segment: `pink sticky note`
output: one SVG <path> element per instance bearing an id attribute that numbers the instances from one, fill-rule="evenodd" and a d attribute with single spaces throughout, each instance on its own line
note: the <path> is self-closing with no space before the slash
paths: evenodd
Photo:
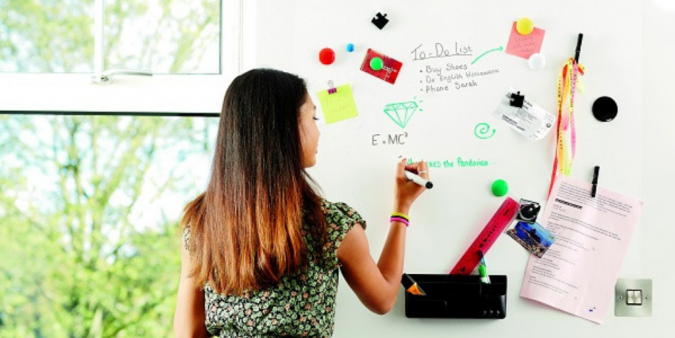
<path id="1" fill-rule="evenodd" d="M 535 27 L 529 35 L 521 35 L 516 28 L 516 22 L 514 22 L 512 28 L 506 49 L 506 53 L 509 54 L 527 59 L 533 54 L 540 52 L 545 33 L 546 31 Z"/>

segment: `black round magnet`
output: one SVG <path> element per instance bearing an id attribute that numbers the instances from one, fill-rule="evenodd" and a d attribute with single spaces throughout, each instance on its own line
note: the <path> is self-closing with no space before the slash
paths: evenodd
<path id="1" fill-rule="evenodd" d="M 611 98 L 606 96 L 602 96 L 596 100 L 593 104 L 592 109 L 593 114 L 596 119 L 603 122 L 609 122 L 613 120 L 617 115 L 618 111 L 618 107 L 615 101 Z"/>

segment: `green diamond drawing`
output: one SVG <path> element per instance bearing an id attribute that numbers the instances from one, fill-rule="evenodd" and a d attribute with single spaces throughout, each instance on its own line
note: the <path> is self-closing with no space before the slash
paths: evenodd
<path id="1" fill-rule="evenodd" d="M 405 128 L 414 114 L 418 108 L 418 104 L 412 100 L 408 102 L 387 104 L 384 109 L 384 113 L 388 115 L 390 119 L 402 128 Z"/>

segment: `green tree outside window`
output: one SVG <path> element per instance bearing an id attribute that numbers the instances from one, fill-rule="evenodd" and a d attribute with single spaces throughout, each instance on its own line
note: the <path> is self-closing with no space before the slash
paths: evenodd
<path id="1" fill-rule="evenodd" d="M 0 218 L 4 222 L 0 227 L 0 337 L 172 337 L 171 326 L 180 267 L 178 221 L 181 206 L 204 189 L 209 171 L 210 149 L 218 119 L 204 118 L 105 116 L 0 115 Z M 182 8 L 180 17 L 174 11 L 186 1 L 172 0 L 155 1 L 159 7 L 150 7 L 150 2 L 137 0 L 123 1 L 106 2 L 106 61 L 130 68 L 151 67 L 155 61 L 168 73 L 199 71 L 208 43 L 218 31 L 204 27 L 220 26 L 220 1 L 189 1 L 192 7 Z M 0 0 L 0 71 L 33 72 L 91 72 L 93 52 L 92 1 Z M 124 40 L 125 24 L 154 12 L 161 13 L 158 23 L 150 23 L 139 35 L 141 49 L 133 58 L 126 48 L 115 48 L 115 41 Z M 176 27 L 173 31 L 157 27 Z"/>

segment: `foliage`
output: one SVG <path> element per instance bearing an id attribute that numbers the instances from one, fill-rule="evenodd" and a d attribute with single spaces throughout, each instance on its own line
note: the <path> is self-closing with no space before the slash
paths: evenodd
<path id="1" fill-rule="evenodd" d="M 179 236 L 176 232 L 177 213 L 162 217 L 161 197 L 180 198 L 179 205 L 196 196 L 205 178 L 192 176 L 191 160 L 207 157 L 204 153 L 205 131 L 215 123 L 185 118 L 157 118 L 53 116 L 6 116 L 0 127 L 2 156 L 0 211 L 4 224 L 0 229 L 0 246 L 3 258 L 0 262 L 0 337 L 116 337 L 169 336 L 179 270 Z M 140 222 L 146 209 L 157 210 L 147 223 Z"/>
<path id="2" fill-rule="evenodd" d="M 178 222 L 181 206 L 203 190 L 208 172 L 208 147 L 217 119 L 192 118 L 88 116 L 0 115 L 0 236 L 0 337 L 170 337 L 180 264 Z M 0 60 L 0 70 L 55 72 L 91 71 L 93 45 L 92 28 L 91 0 L 54 1 L 46 0 L 0 0 Z M 173 34 L 171 53 L 162 53 L 159 46 L 148 43 L 157 32 L 150 27 L 145 31 L 141 54 L 146 64 L 171 55 L 171 72 L 188 69 L 199 60 L 202 46 L 191 42 L 204 40 L 201 30 L 206 20 L 212 20 L 219 14 L 218 1 L 190 2 L 207 9 L 206 13 L 189 9 L 181 22 L 180 34 Z M 126 22 L 151 10 L 144 0 L 109 1 L 106 7 L 109 18 L 107 35 L 111 58 L 125 59 L 111 44 L 123 33 Z M 164 22 L 172 22 L 170 8 L 180 0 L 161 0 Z"/>
<path id="3" fill-rule="evenodd" d="M 104 69 L 122 68 L 151 70 L 156 73 L 219 72 L 218 55 L 220 31 L 220 0 L 105 0 L 105 9 L 103 38 Z M 94 44 L 94 0 L 0 0 L 0 71 L 25 72 L 93 72 Z M 211 57 L 206 64 L 201 63 L 207 54 Z"/>

